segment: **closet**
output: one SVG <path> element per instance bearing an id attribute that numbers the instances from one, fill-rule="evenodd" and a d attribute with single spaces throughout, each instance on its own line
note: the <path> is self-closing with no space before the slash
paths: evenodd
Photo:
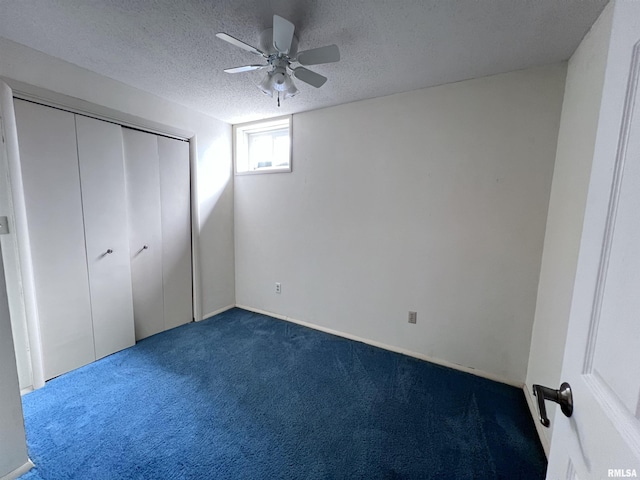
<path id="1" fill-rule="evenodd" d="M 189 150 L 187 143 L 131 129 L 124 129 L 124 148 L 126 163 L 132 279 L 136 340 L 192 321 L 192 285 L 191 254 Z"/>
<path id="2" fill-rule="evenodd" d="M 136 340 L 192 320 L 190 195 L 188 143 L 124 128 L 116 124 L 21 100 L 14 100 L 28 225 L 35 281 L 44 373 L 46 380 L 133 345 Z M 130 138 L 144 138 L 144 142 L 137 143 Z"/>

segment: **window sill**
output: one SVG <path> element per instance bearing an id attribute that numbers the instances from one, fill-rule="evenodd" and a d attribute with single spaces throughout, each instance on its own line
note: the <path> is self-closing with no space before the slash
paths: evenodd
<path id="1" fill-rule="evenodd" d="M 239 172 L 235 172 L 235 176 L 253 175 L 257 175 L 277 173 L 289 173 L 292 171 L 290 167 L 283 167 L 279 168 L 267 168 L 259 170 Z"/>

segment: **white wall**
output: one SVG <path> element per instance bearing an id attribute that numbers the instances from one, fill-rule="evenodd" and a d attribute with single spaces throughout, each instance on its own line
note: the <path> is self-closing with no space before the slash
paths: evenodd
<path id="1" fill-rule="evenodd" d="M 547 222 L 535 315 L 526 381 L 526 385 L 530 396 L 532 383 L 558 388 L 561 382 L 561 370 L 582 229 L 600 109 L 612 18 L 612 8 L 608 6 L 582 42 L 568 63 L 568 68 Z M 546 450 L 549 446 L 554 422 L 548 430 L 537 423 Z M 547 406 L 549 417 L 553 418 L 556 405 L 548 402 Z M 529 397 L 532 414 L 537 417 L 537 408 Z"/>
<path id="2" fill-rule="evenodd" d="M 167 126 L 182 133 L 196 136 L 198 202 L 200 214 L 200 249 L 201 305 L 203 314 L 234 304 L 233 183 L 231 179 L 231 127 L 226 123 L 89 71 L 13 42 L 0 38 L 0 76 L 7 78 L 10 85 L 15 86 L 17 81 L 91 103 L 80 106 L 96 114 L 95 105 L 109 107 L 98 111 L 111 118 L 165 131 Z"/>
<path id="3" fill-rule="evenodd" d="M 235 197 L 236 296 L 237 304 L 274 313 L 425 356 L 477 369 L 509 382 L 523 384 L 525 377 L 565 76 L 565 65 L 556 65 L 456 83 L 293 115 L 293 173 L 287 174 L 236 176 Z M 407 324 L 407 310 L 418 311 L 418 325 Z M 282 295 L 275 294 L 274 282 L 282 282 Z"/>

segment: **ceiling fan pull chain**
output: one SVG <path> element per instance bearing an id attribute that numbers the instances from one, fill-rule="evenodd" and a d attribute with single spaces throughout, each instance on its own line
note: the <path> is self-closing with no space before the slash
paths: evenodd
<path id="1" fill-rule="evenodd" d="M 280 107 L 280 92 L 278 92 L 278 100 L 277 98 L 278 103 L 278 107 Z"/>

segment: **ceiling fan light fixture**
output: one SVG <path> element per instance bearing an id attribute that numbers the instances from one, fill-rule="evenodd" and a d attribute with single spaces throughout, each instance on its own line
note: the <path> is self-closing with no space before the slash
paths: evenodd
<path id="1" fill-rule="evenodd" d="M 273 88 L 272 83 L 271 73 L 267 73 L 263 79 L 258 86 L 261 92 L 268 96 L 273 97 L 274 92 Z"/>
<path id="2" fill-rule="evenodd" d="M 276 71 L 272 76 L 272 83 L 273 87 L 276 91 L 283 92 L 287 90 L 287 81 L 289 77 L 285 71 Z"/>
<path id="3" fill-rule="evenodd" d="M 278 96 L 283 99 L 291 98 L 300 93 L 286 69 L 277 69 L 267 73 L 260 83 L 258 84 L 258 88 L 266 95 L 270 97 Z"/>
<path id="4" fill-rule="evenodd" d="M 285 99 L 293 97 L 299 93 L 299 91 L 295 85 L 292 78 L 289 76 L 287 76 L 287 88 L 285 92 L 284 99 Z"/>

